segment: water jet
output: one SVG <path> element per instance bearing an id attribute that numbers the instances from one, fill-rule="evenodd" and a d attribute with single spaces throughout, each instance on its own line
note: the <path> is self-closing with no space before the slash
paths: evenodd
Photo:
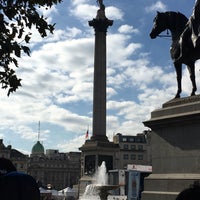
<path id="1" fill-rule="evenodd" d="M 86 189 L 81 200 L 95 200 L 93 199 L 107 200 L 108 195 L 110 194 L 109 191 L 116 189 L 120 186 L 118 185 L 108 185 L 108 176 L 105 164 L 105 161 L 103 161 L 101 165 L 102 166 L 99 166 L 95 175 L 94 176 L 94 180 L 92 184 L 87 185 Z"/>

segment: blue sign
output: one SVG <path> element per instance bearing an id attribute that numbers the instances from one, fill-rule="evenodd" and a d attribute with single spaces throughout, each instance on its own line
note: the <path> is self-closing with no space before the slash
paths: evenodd
<path id="1" fill-rule="evenodd" d="M 128 200 L 135 200 L 139 199 L 140 183 L 140 172 L 134 171 L 129 171 L 128 186 L 129 187 L 128 190 Z"/>

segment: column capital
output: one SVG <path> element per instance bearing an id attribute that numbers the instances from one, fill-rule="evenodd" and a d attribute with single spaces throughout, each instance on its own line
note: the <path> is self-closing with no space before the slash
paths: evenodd
<path id="1" fill-rule="evenodd" d="M 108 27 L 113 25 L 113 20 L 110 20 L 106 18 L 102 19 L 95 19 L 94 17 L 94 19 L 88 22 L 90 27 L 91 25 L 95 30 L 95 32 L 105 32 L 106 34 L 107 30 Z"/>

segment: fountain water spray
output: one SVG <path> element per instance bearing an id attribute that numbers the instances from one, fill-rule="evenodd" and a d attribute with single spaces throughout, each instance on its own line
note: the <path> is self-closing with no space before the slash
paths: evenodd
<path id="1" fill-rule="evenodd" d="M 86 187 L 86 189 L 81 200 L 96 200 L 98 199 L 103 200 L 107 200 L 107 196 L 109 195 L 109 191 L 115 189 L 119 187 L 118 185 L 108 185 L 108 176 L 106 167 L 105 162 L 104 160 L 99 168 L 98 166 L 98 169 L 94 177 L 94 182 Z"/>
<path id="2" fill-rule="evenodd" d="M 108 176 L 106 167 L 105 162 L 104 160 L 101 165 L 102 166 L 99 166 L 97 171 L 95 175 L 95 177 L 94 184 L 105 185 L 109 184 L 108 183 Z"/>

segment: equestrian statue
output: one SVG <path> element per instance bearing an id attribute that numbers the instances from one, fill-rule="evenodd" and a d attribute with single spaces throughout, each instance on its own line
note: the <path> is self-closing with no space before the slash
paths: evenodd
<path id="1" fill-rule="evenodd" d="M 200 0 L 196 0 L 192 15 L 189 19 L 186 16 L 179 12 L 167 11 L 169 12 L 157 12 L 155 19 L 154 17 L 154 22 L 153 27 L 149 36 L 153 39 L 157 37 L 162 32 L 166 30 L 170 30 L 172 38 L 172 43 L 170 49 L 171 58 L 172 58 L 176 72 L 177 78 L 177 83 L 178 89 L 175 98 L 179 98 L 182 91 L 181 78 L 182 80 L 182 64 L 188 65 L 187 66 L 192 84 L 192 89 L 191 96 L 195 95 L 197 88 L 195 78 L 195 64 L 196 60 L 200 59 Z"/>

